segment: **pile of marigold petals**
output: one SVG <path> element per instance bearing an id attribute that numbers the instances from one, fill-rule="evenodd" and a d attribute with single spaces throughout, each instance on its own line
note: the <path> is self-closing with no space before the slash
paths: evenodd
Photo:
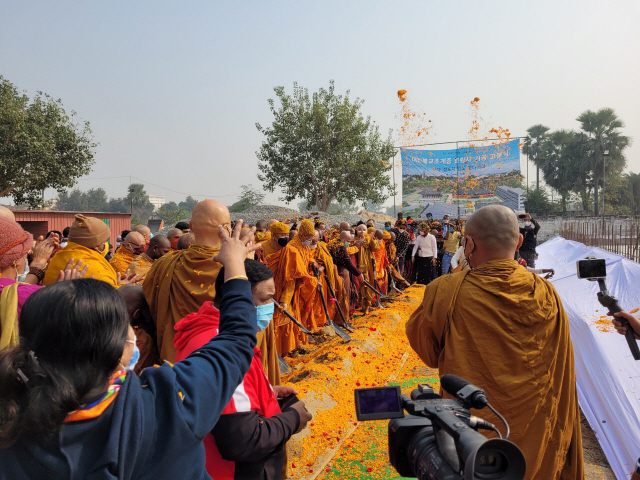
<path id="1" fill-rule="evenodd" d="M 294 387 L 314 417 L 303 431 L 292 437 L 288 444 L 288 476 L 295 479 L 312 479 L 331 470 L 337 451 L 342 448 L 341 455 L 347 450 L 357 426 L 365 431 L 373 426 L 367 423 L 359 424 L 356 419 L 353 392 L 355 388 L 382 386 L 395 379 L 403 367 L 411 368 L 422 363 L 409 347 L 405 332 L 406 321 L 421 302 L 424 290 L 422 286 L 414 286 L 406 290 L 400 298 L 405 300 L 386 304 L 386 308 L 373 310 L 370 314 L 353 321 L 357 328 L 351 335 L 353 341 L 346 343 L 337 338 L 320 346 L 308 355 L 291 360 L 293 372 L 283 379 L 283 385 Z M 385 446 L 380 459 L 381 465 L 367 465 L 362 467 L 367 471 L 380 468 L 386 461 L 386 438 L 376 439 Z M 365 435 L 366 441 L 374 440 Z"/>

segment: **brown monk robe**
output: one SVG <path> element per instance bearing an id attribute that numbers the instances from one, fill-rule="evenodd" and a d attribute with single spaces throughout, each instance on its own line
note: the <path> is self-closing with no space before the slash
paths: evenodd
<path id="1" fill-rule="evenodd" d="M 344 299 L 338 294 L 338 298 L 344 314 L 349 317 L 353 316 L 358 301 L 357 282 L 363 278 L 362 274 L 353 263 L 347 249 L 353 240 L 353 238 L 349 230 L 338 231 L 332 232 L 330 241 L 328 245 L 328 249 L 332 256 L 334 264 L 337 268 L 337 276 L 342 286 L 342 291 Z"/>
<path id="2" fill-rule="evenodd" d="M 378 251 L 382 246 L 380 242 L 368 234 L 366 225 L 359 225 L 357 228 L 357 234 L 355 242 L 355 246 L 359 248 L 357 255 L 358 269 L 369 284 L 373 286 L 375 277 L 375 273 L 373 270 L 373 252 Z M 375 297 L 375 293 L 363 283 L 360 286 L 360 306 L 364 313 L 367 314 L 372 302 Z"/>
<path id="3" fill-rule="evenodd" d="M 174 335 L 174 325 L 186 315 L 197 311 L 205 301 L 212 301 L 215 296 L 215 280 L 221 267 L 219 263 L 213 261 L 212 257 L 218 254 L 221 244 L 218 228 L 221 224 L 231 234 L 231 220 L 227 207 L 218 201 L 206 199 L 195 205 L 190 223 L 195 243 L 186 249 L 170 253 L 155 262 L 144 280 L 143 290 L 157 327 L 157 342 L 161 360 L 174 361 L 176 350 L 173 343 Z"/>
<path id="4" fill-rule="evenodd" d="M 471 270 L 442 276 L 426 286 L 423 302 L 406 324 L 407 336 L 412 347 L 427 365 L 438 368 L 440 375 L 455 374 L 484 389 L 490 402 L 507 420 L 511 429 L 510 440 L 521 448 L 527 463 L 526 480 L 579 480 L 584 478 L 583 454 L 573 352 L 568 320 L 557 292 L 547 280 L 529 272 L 512 259 L 522 240 L 514 212 L 503 206 L 487 206 L 477 211 L 468 221 L 465 233 L 465 255 L 471 266 Z M 481 412 L 471 412 L 500 427 L 501 422 L 486 408 Z"/>
<path id="5" fill-rule="evenodd" d="M 146 248 L 145 238 L 141 233 L 132 231 L 124 238 L 122 245 L 118 248 L 109 262 L 116 272 L 123 276 L 124 276 L 130 264 L 135 258 L 137 256 L 145 252 Z"/>
<path id="6" fill-rule="evenodd" d="M 136 344 L 140 352 L 140 357 L 133 371 L 138 375 L 146 368 L 160 363 L 155 338 L 155 327 L 141 286 L 134 286 L 126 285 L 117 290 L 123 300 L 127 308 L 130 323 L 134 329 L 136 338 Z"/>
<path id="7" fill-rule="evenodd" d="M 140 276 L 140 278 L 144 279 L 155 261 L 171 251 L 171 244 L 168 238 L 162 235 L 157 235 L 152 238 L 146 251 L 134 258 L 134 260 L 130 263 L 126 273 L 126 275 L 134 274 L 134 273 Z"/>

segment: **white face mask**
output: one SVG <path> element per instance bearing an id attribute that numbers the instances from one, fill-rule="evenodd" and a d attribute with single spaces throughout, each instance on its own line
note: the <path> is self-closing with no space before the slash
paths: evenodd
<path id="1" fill-rule="evenodd" d="M 524 222 L 525 226 L 531 226 L 532 224 L 532 222 L 530 221 L 526 221 Z"/>
<path id="2" fill-rule="evenodd" d="M 304 241 L 300 242 L 302 243 L 302 245 L 306 246 L 310 246 L 311 244 L 311 240 L 306 240 L 308 241 Z"/>
<path id="3" fill-rule="evenodd" d="M 310 247 L 312 249 L 316 249 L 318 245 L 316 244 L 311 244 Z"/>
<path id="4" fill-rule="evenodd" d="M 16 270 L 16 282 L 24 282 L 29 272 L 29 265 L 28 260 L 25 256 L 25 269 L 23 273 L 22 274 L 18 273 L 17 267 Z"/>

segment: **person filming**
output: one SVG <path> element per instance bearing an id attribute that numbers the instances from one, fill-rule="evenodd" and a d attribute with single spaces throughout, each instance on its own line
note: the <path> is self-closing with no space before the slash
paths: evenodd
<path id="1" fill-rule="evenodd" d="M 508 419 L 511 430 L 510 440 L 522 450 L 527 464 L 526 480 L 584 479 L 582 441 L 573 352 L 568 319 L 557 292 L 548 281 L 519 267 L 513 256 L 523 241 L 515 213 L 506 206 L 485 206 L 472 215 L 466 225 L 464 239 L 464 256 L 471 269 L 437 278 L 426 287 L 422 303 L 412 315 L 406 325 L 407 336 L 411 346 L 428 366 L 439 369 L 439 375 L 455 374 L 484 389 L 496 410 Z M 474 414 L 496 425 L 502 422 L 491 412 L 484 410 Z"/>

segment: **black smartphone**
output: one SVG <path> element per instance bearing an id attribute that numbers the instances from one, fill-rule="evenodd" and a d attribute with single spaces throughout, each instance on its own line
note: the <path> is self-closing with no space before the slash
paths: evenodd
<path id="1" fill-rule="evenodd" d="M 577 260 L 577 274 L 578 278 L 583 279 L 597 279 L 606 277 L 606 263 L 605 259 L 589 258 Z"/>
<path id="2" fill-rule="evenodd" d="M 298 402 L 299 402 L 299 398 L 294 394 L 284 397 L 282 397 L 277 399 L 280 406 L 281 411 L 284 411 L 292 405 Z"/>

